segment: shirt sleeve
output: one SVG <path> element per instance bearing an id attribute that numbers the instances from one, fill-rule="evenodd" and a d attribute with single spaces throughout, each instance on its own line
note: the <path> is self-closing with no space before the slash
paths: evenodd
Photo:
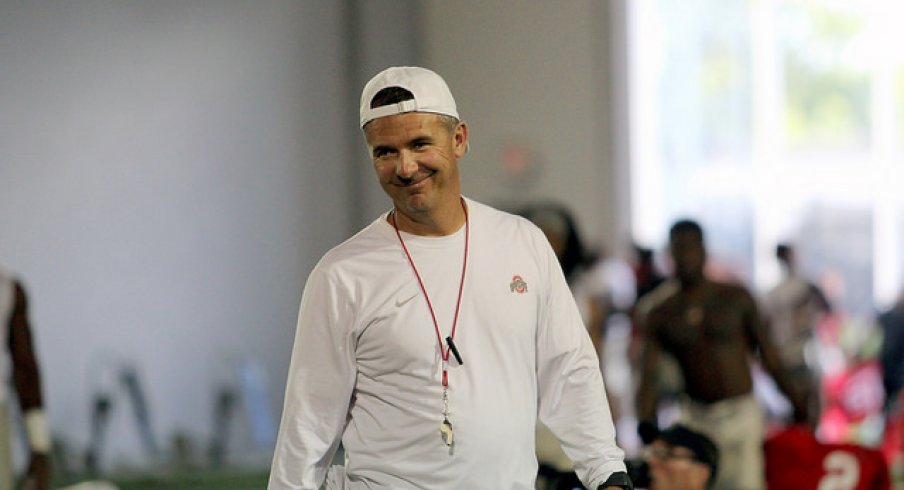
<path id="1" fill-rule="evenodd" d="M 352 309 L 346 293 L 337 280 L 316 267 L 308 279 L 302 298 L 289 370 L 282 416 L 268 486 L 268 490 L 289 490 L 318 489 L 325 479 L 328 468 L 337 449 L 345 426 L 356 375 Z"/>
<path id="2" fill-rule="evenodd" d="M 616 472 L 625 472 L 624 453 L 616 444 L 614 427 L 606 396 L 598 359 L 557 260 L 549 245 L 544 243 L 541 267 L 547 274 L 545 298 L 541 303 L 538 329 L 537 354 L 539 418 L 558 438 L 566 455 L 572 460 L 577 475 L 587 488 L 596 488 Z"/>

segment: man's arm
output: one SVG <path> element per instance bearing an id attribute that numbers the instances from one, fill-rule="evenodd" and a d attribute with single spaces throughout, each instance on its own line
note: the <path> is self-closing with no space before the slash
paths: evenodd
<path id="1" fill-rule="evenodd" d="M 646 308 L 635 315 L 635 322 L 640 332 L 640 339 L 642 343 L 641 360 L 641 374 L 635 400 L 638 423 L 638 432 L 643 442 L 649 443 L 655 434 L 657 422 L 657 391 L 656 387 L 661 348 L 655 334 L 655 315 L 650 308 Z"/>
<path id="2" fill-rule="evenodd" d="M 811 298 L 812 298 L 816 308 L 820 312 L 826 314 L 832 312 L 832 305 L 820 287 L 813 283 L 808 283 L 808 287 L 810 291 Z"/>
<path id="3" fill-rule="evenodd" d="M 49 457 L 51 442 L 48 425 L 43 408 L 41 381 L 28 318 L 27 296 L 21 285 L 17 281 L 14 285 L 15 302 L 9 325 L 9 346 L 12 360 L 13 380 L 23 415 L 30 451 L 29 463 L 26 475 L 28 488 L 43 490 L 50 488 L 50 464 Z"/>
<path id="4" fill-rule="evenodd" d="M 538 231 L 541 259 L 541 270 L 545 270 L 545 294 L 538 318 L 537 349 L 537 376 L 540 420 L 558 437 L 564 451 L 574 464 L 575 472 L 587 488 L 630 488 L 624 461 L 624 452 L 616 445 L 615 432 L 598 359 L 575 302 L 552 250 Z"/>
<path id="5" fill-rule="evenodd" d="M 642 440 L 647 443 L 651 441 L 657 430 L 658 387 L 660 372 L 660 365 L 662 358 L 662 346 L 659 341 L 657 333 L 664 325 L 665 320 L 659 308 L 675 294 L 680 290 L 677 280 L 670 279 L 665 281 L 641 298 L 636 305 L 633 318 L 640 354 L 640 380 L 635 396 L 635 405 L 638 422 L 638 432 Z"/>
<path id="6" fill-rule="evenodd" d="M 343 290 L 321 270 L 315 269 L 309 278 L 303 294 L 289 370 L 282 416 L 268 486 L 268 490 L 316 490 L 323 484 L 332 458 L 337 449 L 345 425 L 355 378 L 355 346 L 349 325 L 352 314 Z"/>
<path id="7" fill-rule="evenodd" d="M 754 349 L 758 352 L 761 363 L 768 373 L 772 376 L 780 390 L 786 396 L 793 406 L 795 421 L 802 422 L 808 420 L 808 408 L 805 395 L 794 385 L 786 368 L 780 357 L 777 349 L 771 339 L 769 332 L 768 322 L 764 315 L 760 314 L 755 301 L 746 291 L 744 295 L 745 326 Z"/>

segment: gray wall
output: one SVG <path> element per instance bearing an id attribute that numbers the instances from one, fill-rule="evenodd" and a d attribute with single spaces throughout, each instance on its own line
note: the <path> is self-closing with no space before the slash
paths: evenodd
<path id="1" fill-rule="evenodd" d="M 213 385 L 223 378 L 228 359 L 251 358 L 268 373 L 275 402 L 281 400 L 300 291 L 307 273 L 322 252 L 350 234 L 350 167 L 341 149 L 361 143 L 347 125 L 349 83 L 343 5 L 332 2 L 179 2 L 8 2 L 0 3 L 0 181 L 0 264 L 21 274 L 32 297 L 31 309 L 53 431 L 79 447 L 87 443 L 89 390 L 102 380 L 97 367 L 124 357 L 140 367 L 158 437 L 164 442 L 177 429 L 205 438 L 209 430 Z M 109 451 L 126 464 L 142 458 L 127 404 L 114 415 Z"/>
<path id="2" fill-rule="evenodd" d="M 0 1 L 0 266 L 19 272 L 32 296 L 31 310 L 53 431 L 81 449 L 88 442 L 90 390 L 103 380 L 97 367 L 124 358 L 141 369 L 158 438 L 164 443 L 179 429 L 202 441 L 210 435 L 213 390 L 232 359 L 252 359 L 265 371 L 274 412 L 280 409 L 300 293 L 307 274 L 324 251 L 350 235 L 390 205 L 374 180 L 356 123 L 357 98 L 363 82 L 385 65 L 426 63 L 446 76 L 472 129 L 472 151 L 462 164 L 467 195 L 502 206 L 555 197 L 573 205 L 593 242 L 618 245 L 625 200 L 618 199 L 619 182 L 627 177 L 616 163 L 619 145 L 610 121 L 617 84 L 609 70 L 611 2 L 350 1 L 124 1 L 23 2 Z M 126 405 L 115 414 L 110 435 L 111 464 L 146 464 Z M 503 172 L 500 162 L 505 148 L 525 149 L 533 169 L 522 177 Z"/>
<path id="3" fill-rule="evenodd" d="M 627 152 L 624 135 L 624 84 L 622 27 L 624 6 L 622 1 L 577 0 L 564 2 L 500 0 L 496 1 L 464 0 L 454 2 L 430 1 L 424 24 L 425 62 L 443 72 L 457 97 L 460 115 L 471 125 L 471 151 L 462 164 L 464 192 L 475 198 L 508 207 L 539 200 L 557 200 L 572 207 L 589 242 L 620 252 L 629 241 Z M 519 174 L 506 169 L 514 154 L 527 165 L 527 171 Z"/>

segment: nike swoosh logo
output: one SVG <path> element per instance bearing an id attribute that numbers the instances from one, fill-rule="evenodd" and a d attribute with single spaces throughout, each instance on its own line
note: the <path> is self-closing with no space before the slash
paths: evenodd
<path id="1" fill-rule="evenodd" d="M 397 298 L 395 302 L 396 307 L 400 307 L 407 303 L 413 299 L 418 296 L 419 293 L 416 292 L 410 296 L 407 297 Z"/>

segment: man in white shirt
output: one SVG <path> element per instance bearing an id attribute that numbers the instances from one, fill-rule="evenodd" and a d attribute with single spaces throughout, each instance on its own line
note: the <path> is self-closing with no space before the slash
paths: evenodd
<path id="1" fill-rule="evenodd" d="M 468 150 L 468 125 L 459 119 L 454 99 L 441 76 L 419 67 L 394 67 L 377 74 L 365 87 L 361 98 L 360 121 L 379 182 L 393 202 L 393 208 L 350 239 L 327 253 L 310 274 L 302 299 L 281 424 L 268 489 L 274 490 L 330 488 L 455 489 L 533 489 L 537 472 L 533 433 L 538 417 L 557 435 L 587 488 L 632 488 L 615 435 L 596 355 L 554 253 L 540 230 L 526 220 L 489 207 L 461 196 L 458 161 Z M 345 465 L 329 467 L 340 441 L 345 451 Z"/>

